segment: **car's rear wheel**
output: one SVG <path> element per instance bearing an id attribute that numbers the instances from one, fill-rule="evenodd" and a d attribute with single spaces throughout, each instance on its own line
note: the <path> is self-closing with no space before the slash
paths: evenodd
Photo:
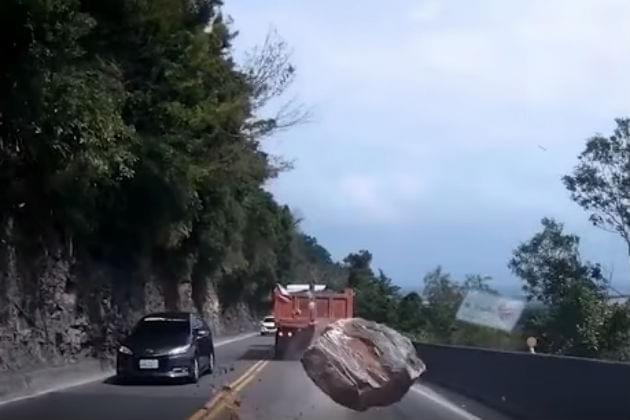
<path id="1" fill-rule="evenodd" d="M 193 359 L 190 370 L 189 378 L 190 382 L 195 383 L 199 382 L 200 374 L 200 370 L 198 358 L 196 355 Z"/>

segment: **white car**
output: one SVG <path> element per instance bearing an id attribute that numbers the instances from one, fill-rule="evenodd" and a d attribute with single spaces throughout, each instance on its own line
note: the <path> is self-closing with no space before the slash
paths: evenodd
<path id="1" fill-rule="evenodd" d="M 266 316 L 261 322 L 260 334 L 263 335 L 271 334 L 275 334 L 277 329 L 274 317 L 272 316 Z"/>

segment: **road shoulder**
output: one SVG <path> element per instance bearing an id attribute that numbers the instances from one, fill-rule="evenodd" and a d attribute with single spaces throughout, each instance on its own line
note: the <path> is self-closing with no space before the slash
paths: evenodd
<path id="1" fill-rule="evenodd" d="M 102 380 L 114 375 L 115 371 L 111 361 L 98 359 L 87 359 L 75 363 L 61 366 L 44 368 L 26 372 L 3 373 L 0 377 L 0 406 L 25 399 L 38 397 L 52 392 L 56 392 Z M 214 344 L 215 348 L 219 348 L 223 346 L 257 336 L 255 332 L 217 338 Z"/>
<path id="2" fill-rule="evenodd" d="M 475 420 L 510 420 L 511 418 L 500 412 L 486 406 L 475 400 L 434 384 L 421 381 L 413 386 L 409 392 L 417 394 L 458 414 L 462 419 Z"/>

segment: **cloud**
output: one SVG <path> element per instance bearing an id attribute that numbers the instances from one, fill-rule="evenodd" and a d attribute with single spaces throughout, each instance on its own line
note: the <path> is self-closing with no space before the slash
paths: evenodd
<path id="1" fill-rule="evenodd" d="M 268 150 L 296 161 L 296 169 L 274 181 L 269 187 L 280 200 L 302 210 L 308 228 L 339 255 L 365 246 L 372 250 L 382 268 L 402 279 L 416 278 L 426 264 L 442 264 L 454 272 L 483 271 L 507 279 L 505 264 L 511 248 L 535 232 L 542 216 L 553 215 L 584 236 L 588 258 L 608 262 L 613 254 L 616 267 L 627 267 L 621 242 L 590 227 L 585 213 L 571 201 L 559 178 L 571 170 L 586 138 L 597 132 L 610 133 L 615 117 L 630 114 L 630 2 L 619 0 L 532 0 L 515 2 L 500 0 L 461 1 L 411 0 L 344 2 L 329 0 L 306 2 L 231 0 L 226 6 L 241 34 L 235 41 L 236 55 L 262 40 L 271 23 L 294 49 L 298 75 L 293 91 L 314 108 L 316 122 L 285 133 L 265 145 Z M 616 274 L 621 278 L 629 273 L 619 268 Z M 419 255 L 430 257 L 418 264 Z"/>
<path id="2" fill-rule="evenodd" d="M 409 19 L 414 22 L 428 22 L 436 20 L 439 16 L 442 9 L 442 5 L 440 1 L 433 1 L 430 0 L 426 1 L 421 1 L 417 4 L 413 5 L 408 14 Z"/>
<path id="3" fill-rule="evenodd" d="M 339 205 L 350 216 L 346 221 L 355 224 L 366 225 L 384 225 L 389 226 L 409 223 L 410 216 L 409 211 L 417 202 L 423 198 L 421 183 L 416 175 L 402 173 L 395 173 L 391 174 L 382 174 L 378 176 L 371 174 L 351 174 L 343 177 L 339 182 L 335 196 L 340 197 Z"/>
<path id="4" fill-rule="evenodd" d="M 352 86 L 367 85 L 385 90 L 400 84 L 410 91 L 438 90 L 443 94 L 472 97 L 481 102 L 501 101 L 557 108 L 557 100 L 565 104 L 585 95 L 599 96 L 604 93 L 609 101 L 627 103 L 625 92 L 630 86 L 624 71 L 630 64 L 630 27 L 623 22 L 630 14 L 630 4 L 617 1 L 586 1 L 564 2 L 533 1 L 522 7 L 523 3 L 511 2 L 484 1 L 475 12 L 458 2 L 440 2 L 444 11 L 433 25 L 420 24 L 395 28 L 385 22 L 381 30 L 365 33 L 364 42 L 331 42 L 322 63 L 345 84 Z M 420 11 L 436 7 L 420 3 Z M 390 13 L 404 13 L 404 8 L 394 8 Z M 410 15 L 418 14 L 413 8 Z"/>

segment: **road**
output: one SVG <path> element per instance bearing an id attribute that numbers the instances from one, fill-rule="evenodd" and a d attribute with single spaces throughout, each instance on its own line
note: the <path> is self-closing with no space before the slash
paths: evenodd
<path id="1" fill-rule="evenodd" d="M 0 419 L 15 420 L 32 420 L 36 419 L 57 420 L 169 420 L 205 419 L 220 420 L 230 418 L 272 420 L 307 420 L 311 419 L 380 420 L 390 419 L 473 420 L 479 419 L 506 420 L 501 415 L 456 395 L 446 394 L 421 384 L 415 385 L 400 402 L 388 407 L 373 409 L 360 413 L 339 406 L 318 390 L 303 371 L 299 361 L 271 361 L 272 337 L 251 337 L 216 346 L 217 368 L 213 374 L 204 376 L 198 384 L 118 385 L 112 378 L 7 404 L 0 406 Z"/>

